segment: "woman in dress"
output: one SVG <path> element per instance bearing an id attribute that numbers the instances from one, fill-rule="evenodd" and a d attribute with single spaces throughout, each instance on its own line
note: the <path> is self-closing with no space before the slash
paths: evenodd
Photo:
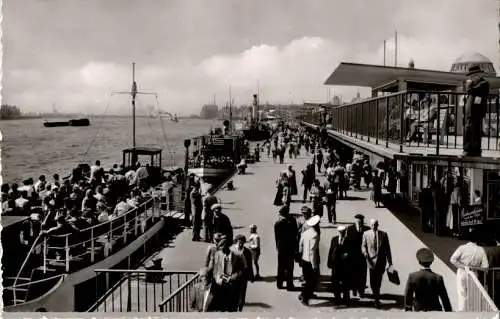
<path id="1" fill-rule="evenodd" d="M 380 204 L 382 196 L 382 181 L 378 173 L 375 169 L 373 178 L 372 183 L 371 197 L 375 204 L 375 207 L 378 208 L 380 207 Z"/>
<path id="2" fill-rule="evenodd" d="M 458 247 L 456 251 L 451 255 L 450 262 L 457 267 L 457 281 L 458 303 L 458 311 L 467 311 L 467 302 L 470 297 L 467 288 L 467 278 L 468 276 L 466 268 L 471 267 L 474 274 L 477 276 L 477 268 L 488 268 L 489 266 L 487 255 L 484 248 L 479 246 L 478 244 L 481 238 L 478 229 L 473 229 L 469 234 L 469 242 Z"/>

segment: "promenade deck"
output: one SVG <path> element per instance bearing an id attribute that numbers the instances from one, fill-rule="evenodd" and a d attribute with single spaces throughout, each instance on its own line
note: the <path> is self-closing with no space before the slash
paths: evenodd
<path id="1" fill-rule="evenodd" d="M 250 165 L 246 175 L 238 175 L 233 178 L 235 188 L 232 192 L 224 188 L 216 194 L 223 206 L 223 212 L 230 217 L 236 235 L 240 233 L 248 235 L 248 225 L 256 223 L 261 239 L 262 251 L 260 263 L 262 280 L 249 284 L 244 312 L 263 312 L 268 311 L 290 313 L 308 311 L 328 312 L 343 310 L 333 308 L 332 294 L 325 290 L 325 286 L 320 285 L 316 293 L 318 298 L 311 300 L 309 308 L 298 302 L 299 291 L 293 292 L 277 289 L 275 279 L 277 260 L 273 226 L 278 216 L 278 208 L 272 205 L 275 194 L 275 183 L 280 171 L 285 170 L 289 163 L 297 170 L 300 194 L 300 172 L 311 158 L 303 155 L 296 159 L 285 159 L 285 164 L 278 164 L 264 156 L 261 162 Z M 380 229 L 388 232 L 390 240 L 395 268 L 399 271 L 402 284 L 397 286 L 389 282 L 385 275 L 382 286 L 382 310 L 402 311 L 405 284 L 409 273 L 419 268 L 414 254 L 418 249 L 425 246 L 412 232 L 385 208 L 374 208 L 373 203 L 368 200 L 368 192 L 349 192 L 350 200 L 340 200 L 337 205 L 338 223 L 351 223 L 356 212 L 364 214 L 368 218 L 377 218 L 380 223 Z M 198 271 L 204 264 L 208 244 L 191 241 L 191 231 L 187 228 L 167 247 L 155 254 L 152 258 L 163 257 L 163 269 L 167 270 Z M 321 256 L 321 272 L 324 282 L 329 280 L 330 271 L 326 263 L 331 237 L 337 234 L 336 226 L 328 224 L 326 213 L 321 222 L 320 252 Z M 456 308 L 456 288 L 454 272 L 437 257 L 431 269 L 443 276 L 453 307 Z M 373 311 L 371 300 L 364 299 L 356 302 L 349 308 L 358 311 Z M 298 199 L 291 204 L 291 213 L 298 213 L 303 204 Z M 296 265 L 294 273 L 297 278 L 301 275 L 301 268 Z M 295 286 L 301 286 L 297 280 Z"/>

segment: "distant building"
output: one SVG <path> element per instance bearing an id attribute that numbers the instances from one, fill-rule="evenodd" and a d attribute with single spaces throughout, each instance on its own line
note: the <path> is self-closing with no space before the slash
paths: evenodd
<path id="1" fill-rule="evenodd" d="M 201 118 L 206 119 L 213 119 L 218 117 L 218 106 L 213 104 L 206 104 L 208 105 L 203 105 L 200 115 Z"/>
<path id="2" fill-rule="evenodd" d="M 458 57 L 452 65 L 450 72 L 461 73 L 467 73 L 470 66 L 476 64 L 489 76 L 496 76 L 496 72 L 492 61 L 483 55 L 479 53 L 465 53 Z"/>

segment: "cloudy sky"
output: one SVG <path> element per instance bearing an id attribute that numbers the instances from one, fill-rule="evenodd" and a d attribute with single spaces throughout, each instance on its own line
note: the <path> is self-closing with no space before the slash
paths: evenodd
<path id="1" fill-rule="evenodd" d="M 383 40 L 388 40 L 388 63 L 393 63 L 393 36 L 396 28 L 399 35 L 399 65 L 406 66 L 410 57 L 415 60 L 416 67 L 448 70 L 453 60 L 463 52 L 480 52 L 499 64 L 496 0 L 214 0 L 3 0 L 3 102 L 18 105 L 24 111 L 50 111 L 54 103 L 59 111 L 81 111 L 102 113 L 105 105 L 109 104 L 108 113 L 127 112 L 127 97 L 109 97 L 112 91 L 129 89 L 131 78 L 131 61 L 137 62 L 137 80 L 140 89 L 158 92 L 161 109 L 182 114 L 198 113 L 200 106 L 216 96 L 218 103 L 226 103 L 230 84 L 236 104 L 248 103 L 259 82 L 261 101 L 279 103 L 326 100 L 327 90 L 323 83 L 340 61 L 381 64 L 383 60 Z M 332 93 L 349 99 L 356 94 L 357 89 L 334 87 Z M 151 97 L 142 97 L 140 103 L 145 108 L 156 101 Z"/>

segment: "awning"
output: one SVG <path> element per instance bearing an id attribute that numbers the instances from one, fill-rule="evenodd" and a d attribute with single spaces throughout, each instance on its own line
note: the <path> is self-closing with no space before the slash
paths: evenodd
<path id="1" fill-rule="evenodd" d="M 462 73 L 446 72 L 442 71 L 396 67 L 342 62 L 327 79 L 323 84 L 328 85 L 367 87 L 373 88 L 382 86 L 396 80 L 405 80 L 410 82 L 429 83 L 434 83 L 444 85 L 451 85 L 458 86 L 467 79 L 466 75 Z M 500 77 L 486 77 L 492 89 L 500 88 Z"/>

